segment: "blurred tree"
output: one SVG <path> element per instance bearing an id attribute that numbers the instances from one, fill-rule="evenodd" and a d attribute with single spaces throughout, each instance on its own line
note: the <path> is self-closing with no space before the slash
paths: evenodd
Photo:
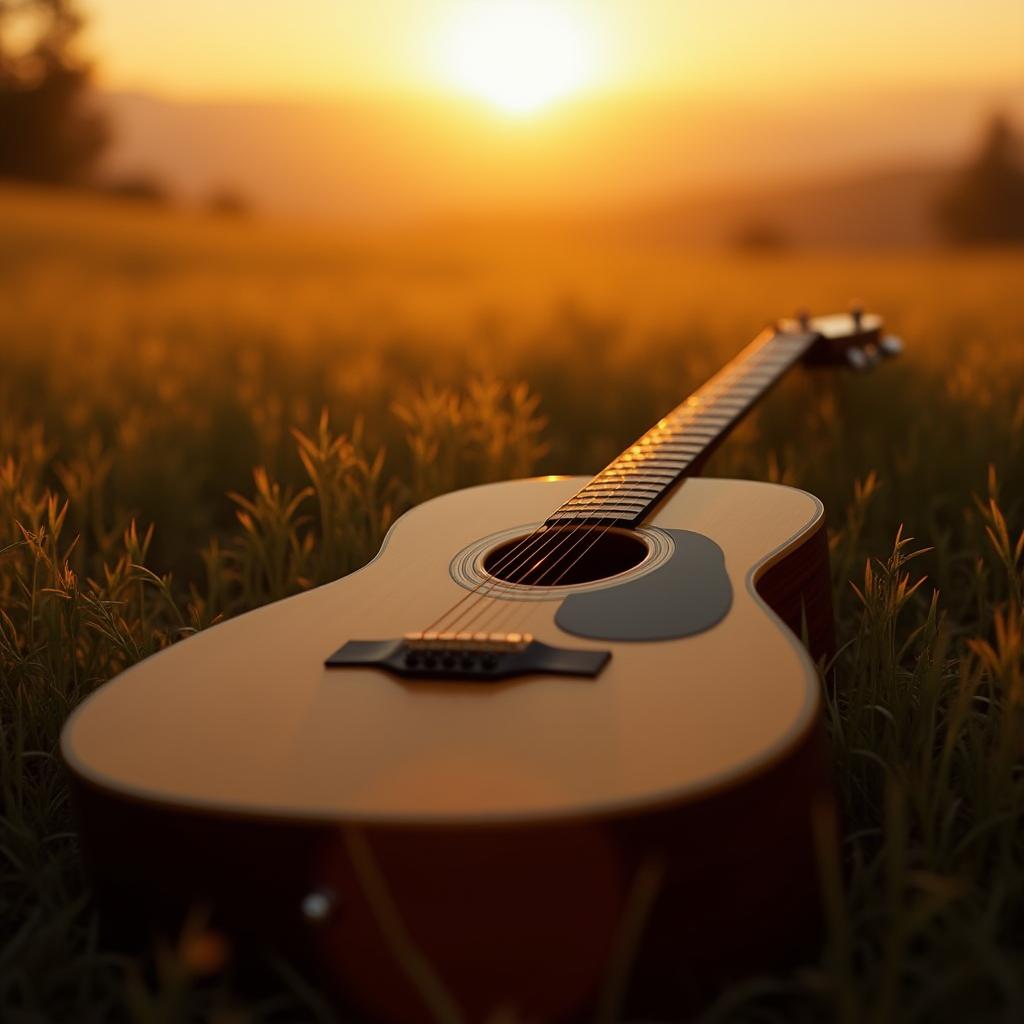
<path id="1" fill-rule="evenodd" d="M 1015 242 L 1024 240 L 1024 168 L 1021 164 L 1020 143 L 1009 120 L 1000 114 L 989 121 L 981 147 L 971 163 L 959 174 L 947 193 L 941 198 L 936 208 L 938 226 L 946 238 L 956 243 Z"/>
<path id="2" fill-rule="evenodd" d="M 100 186 L 103 192 L 113 197 L 158 205 L 169 205 L 172 199 L 171 192 L 165 183 L 156 175 L 150 172 L 141 171 L 106 180 Z"/>
<path id="3" fill-rule="evenodd" d="M 91 66 L 75 53 L 75 41 L 84 23 L 73 0 L 0 0 L 0 175 L 43 182 L 67 183 L 85 180 L 109 138 L 106 119 L 87 104 Z"/>
<path id="4" fill-rule="evenodd" d="M 248 217 L 252 212 L 252 205 L 248 198 L 238 189 L 229 185 L 219 185 L 212 189 L 203 203 L 204 208 L 209 212 L 222 216 L 238 218 Z"/>
<path id="5" fill-rule="evenodd" d="M 751 252 L 773 252 L 787 248 L 790 244 L 790 240 L 785 231 L 774 223 L 762 220 L 752 220 L 743 224 L 732 233 L 730 241 L 733 247 L 742 251 Z"/>

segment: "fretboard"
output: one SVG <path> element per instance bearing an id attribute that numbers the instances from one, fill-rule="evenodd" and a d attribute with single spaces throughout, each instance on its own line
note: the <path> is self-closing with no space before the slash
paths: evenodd
<path id="1" fill-rule="evenodd" d="M 686 475 L 694 475 L 725 436 L 805 352 L 815 340 L 814 332 L 771 327 L 765 330 L 703 386 L 653 426 L 548 518 L 547 525 L 595 523 L 635 527 Z"/>

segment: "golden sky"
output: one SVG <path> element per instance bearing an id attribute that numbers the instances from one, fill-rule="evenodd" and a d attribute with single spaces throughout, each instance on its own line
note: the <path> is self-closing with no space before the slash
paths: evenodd
<path id="1" fill-rule="evenodd" d="M 370 93 L 409 95 L 488 91 L 472 85 L 473 70 L 458 65 L 473 60 L 474 41 L 489 30 L 477 26 L 494 7 L 516 5 L 556 12 L 551 58 L 560 67 L 566 46 L 583 48 L 583 66 L 562 85 L 564 93 L 709 93 L 765 101 L 813 90 L 816 94 L 874 89 L 972 85 L 1010 86 L 1024 80 L 1024 1 L 1016 0 L 646 0 L 197 0 L 82 0 L 92 22 L 86 44 L 100 66 L 101 81 L 110 88 L 151 91 L 180 98 L 321 98 Z M 524 32 L 545 30 L 544 10 L 540 19 L 526 20 Z M 483 46 L 483 64 L 499 59 Z"/>
<path id="2" fill-rule="evenodd" d="M 861 169 L 950 165 L 964 157 L 993 109 L 1024 116 L 1024 0 L 422 0 L 80 0 L 90 20 L 84 48 L 95 58 L 100 83 L 111 91 L 117 129 L 107 163 L 123 175 L 152 169 L 183 195 L 199 195 L 214 182 L 233 182 L 263 209 L 373 223 L 479 210 L 612 206 L 704 189 L 728 189 L 859 173 Z"/>

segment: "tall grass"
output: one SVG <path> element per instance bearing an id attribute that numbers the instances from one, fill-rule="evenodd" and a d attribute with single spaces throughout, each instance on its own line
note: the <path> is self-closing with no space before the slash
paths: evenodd
<path id="1" fill-rule="evenodd" d="M 819 493 L 828 507 L 840 649 L 828 693 L 827 720 L 841 805 L 842 843 L 821 846 L 827 938 L 788 971 L 740 982 L 706 1011 L 712 1021 L 1004 1021 L 1024 1016 L 1024 833 L 1021 828 L 1024 673 L 1024 314 L 1016 297 L 1024 259 L 1014 254 L 787 257 L 774 261 L 606 249 L 469 252 L 456 241 L 371 244 L 243 226 L 190 225 L 41 202 L 0 223 L 4 268 L 0 301 L 0 1018 L 16 1021 L 329 1020 L 330 1010 L 291 967 L 268 956 L 259 995 L 236 988 L 232 958 L 200 920 L 129 955 L 105 946 L 80 861 L 56 744 L 61 724 L 79 699 L 129 664 L 220 619 L 340 576 L 371 558 L 392 520 L 413 503 L 458 486 L 538 472 L 592 471 L 748 338 L 763 319 L 801 303 L 834 307 L 852 290 L 876 299 L 909 338 L 909 359 L 865 377 L 809 375 L 792 378 L 713 460 L 708 472 L 785 481 Z"/>

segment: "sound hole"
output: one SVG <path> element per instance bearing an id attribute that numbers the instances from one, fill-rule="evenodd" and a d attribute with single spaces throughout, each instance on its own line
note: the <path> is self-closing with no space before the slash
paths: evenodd
<path id="1" fill-rule="evenodd" d="M 483 566 L 489 574 L 503 581 L 529 586 L 563 586 L 593 582 L 616 576 L 638 565 L 648 554 L 648 544 L 638 535 L 626 530 L 583 525 L 578 527 L 555 527 L 534 538 L 519 537 L 498 545 L 485 556 Z"/>

